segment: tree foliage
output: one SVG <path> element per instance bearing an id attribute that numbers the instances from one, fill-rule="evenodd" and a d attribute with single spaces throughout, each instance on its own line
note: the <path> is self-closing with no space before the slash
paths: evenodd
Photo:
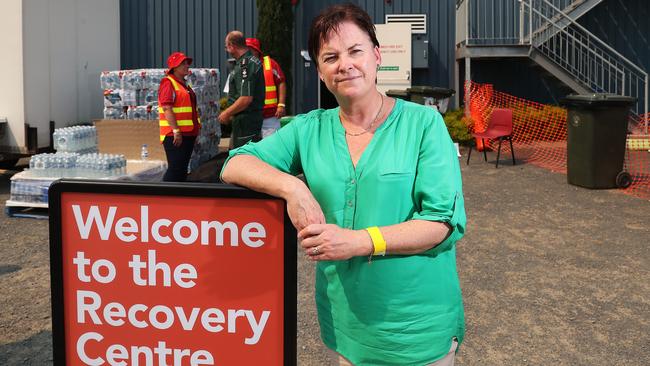
<path id="1" fill-rule="evenodd" d="M 294 18 L 292 9 L 291 0 L 257 0 L 258 19 L 259 23 L 256 37 L 260 40 L 262 50 L 264 54 L 270 56 L 277 61 L 286 76 L 287 82 L 287 111 L 291 111 L 290 107 L 292 84 L 292 41 Z"/>

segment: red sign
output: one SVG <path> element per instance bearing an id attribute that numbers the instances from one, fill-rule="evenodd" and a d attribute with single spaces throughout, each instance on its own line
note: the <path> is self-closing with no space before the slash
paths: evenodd
<path id="1" fill-rule="evenodd" d="M 62 283 L 65 361 L 72 365 L 283 365 L 285 345 L 285 272 L 284 267 L 285 213 L 284 202 L 276 199 L 223 198 L 63 192 L 60 197 L 60 252 Z"/>

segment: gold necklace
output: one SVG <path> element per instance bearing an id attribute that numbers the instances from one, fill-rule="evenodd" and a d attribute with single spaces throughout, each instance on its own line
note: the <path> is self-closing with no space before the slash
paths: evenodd
<path id="1" fill-rule="evenodd" d="M 384 100 L 383 96 L 381 96 L 381 102 L 380 107 L 376 115 L 371 123 L 368 127 L 369 128 L 364 128 L 362 132 L 356 133 L 352 133 L 348 132 L 344 127 L 344 130 L 346 135 L 354 137 L 362 135 L 371 131 L 379 116 L 382 110 L 383 106 Z M 340 114 L 340 119 L 343 120 L 342 116 L 343 116 L 341 112 Z"/>

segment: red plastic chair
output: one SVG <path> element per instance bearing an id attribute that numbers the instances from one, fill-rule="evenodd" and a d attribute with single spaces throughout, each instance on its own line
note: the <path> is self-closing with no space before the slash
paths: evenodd
<path id="1" fill-rule="evenodd" d="M 500 109 L 494 108 L 491 114 L 487 129 L 482 132 L 471 133 L 474 138 L 480 138 L 484 146 L 483 151 L 484 159 L 487 163 L 487 158 L 485 140 L 488 139 L 498 139 L 499 143 L 495 168 L 498 168 L 500 156 L 501 144 L 503 140 L 509 140 L 512 157 L 513 165 L 515 165 L 515 159 L 512 138 L 513 129 L 512 110 L 508 109 Z M 472 150 L 471 145 L 470 147 L 467 160 L 467 164 L 469 164 Z"/>

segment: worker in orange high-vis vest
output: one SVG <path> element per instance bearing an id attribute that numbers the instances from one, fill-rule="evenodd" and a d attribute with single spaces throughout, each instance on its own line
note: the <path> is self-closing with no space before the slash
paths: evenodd
<path id="1" fill-rule="evenodd" d="M 182 182 L 186 181 L 188 165 L 200 127 L 200 122 L 198 114 L 196 96 L 194 92 L 184 79 L 189 73 L 189 68 L 193 59 L 180 52 L 174 52 L 168 57 L 167 64 L 169 68 L 166 76 L 161 81 L 158 92 L 160 139 L 164 147 L 168 164 L 168 168 L 162 181 Z"/>
<path id="2" fill-rule="evenodd" d="M 265 83 L 265 95 L 263 113 L 262 138 L 267 137 L 280 128 L 280 118 L 286 115 L 286 81 L 284 73 L 277 62 L 269 56 L 263 56 L 259 40 L 255 38 L 246 38 L 246 44 L 256 57 L 257 56 L 262 62 L 264 79 Z"/>

